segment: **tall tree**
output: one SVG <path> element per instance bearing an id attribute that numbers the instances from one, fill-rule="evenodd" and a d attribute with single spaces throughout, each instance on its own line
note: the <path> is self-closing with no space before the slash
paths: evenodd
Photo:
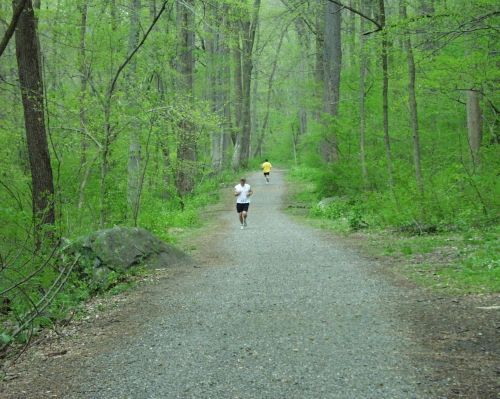
<path id="1" fill-rule="evenodd" d="M 234 144 L 234 148 L 232 156 L 232 166 L 236 171 L 240 166 L 242 139 L 242 98 L 243 94 L 242 79 L 242 64 L 241 35 L 241 26 L 238 21 L 235 21 L 233 25 L 232 50 L 233 68 L 234 101 L 234 123 L 232 138 Z"/>
<path id="2" fill-rule="evenodd" d="M 221 26 L 222 26 L 220 37 L 219 57 L 223 64 L 219 69 L 218 78 L 218 84 L 220 91 L 220 103 L 222 107 L 223 119 L 223 130 L 222 153 L 222 165 L 227 166 L 230 162 L 230 154 L 231 146 L 233 143 L 231 133 L 232 129 L 231 122 L 231 108 L 230 104 L 231 82 L 231 72 L 230 63 L 226 61 L 230 59 L 230 35 L 229 31 L 230 26 L 229 19 L 229 7 L 227 3 L 222 4 L 220 17 L 222 20 Z"/>
<path id="3" fill-rule="evenodd" d="M 192 104 L 193 98 L 194 47 L 195 36 L 194 29 L 194 0 L 177 0 L 177 33 L 178 43 L 177 66 L 179 75 L 178 90 L 181 95 L 181 102 L 187 105 Z M 178 191 L 181 195 L 191 192 L 194 187 L 195 164 L 196 158 L 196 145 L 194 127 L 187 114 L 185 115 L 179 125 L 179 136 L 177 148 L 177 155 L 178 163 L 176 177 L 176 183 Z"/>
<path id="4" fill-rule="evenodd" d="M 408 102 L 410 113 L 410 121 L 413 139 L 413 152 L 415 175 L 416 181 L 420 196 L 422 198 L 424 194 L 424 185 L 422 176 L 421 163 L 420 134 L 419 127 L 417 101 L 415 89 L 416 79 L 416 71 L 412 43 L 409 34 L 405 34 L 404 39 L 404 46 L 406 51 L 408 70 Z M 407 20 L 407 11 L 406 0 L 400 0 L 400 17 L 403 21 Z"/>
<path id="5" fill-rule="evenodd" d="M 307 30 L 306 22 L 301 18 L 295 18 L 295 27 L 297 34 L 300 50 L 300 81 L 304 83 L 310 81 L 310 52 L 311 48 L 310 43 L 310 37 Z M 296 138 L 298 143 L 299 136 L 306 134 L 308 126 L 308 116 L 306 104 L 307 100 L 307 96 L 304 89 L 298 96 L 298 110 L 299 130 Z"/>
<path id="6" fill-rule="evenodd" d="M 388 55 L 389 43 L 387 35 L 388 35 L 386 28 L 386 14 L 384 0 L 379 0 L 379 24 L 382 31 L 381 46 L 381 57 L 383 80 L 382 99 L 383 107 L 383 126 L 385 147 L 389 186 L 393 189 L 394 184 L 391 146 L 389 128 L 389 82 L 388 59 Z"/>
<path id="7" fill-rule="evenodd" d="M 141 126 L 137 117 L 133 117 L 130 125 L 129 138 L 128 182 L 127 195 L 128 214 L 128 219 L 133 222 L 134 226 L 137 224 L 137 218 L 139 209 L 139 205 L 141 172 Z M 140 16 L 141 0 L 130 0 L 130 8 L 129 12 L 130 18 L 130 22 L 128 46 L 128 53 L 131 54 L 137 46 L 139 42 L 140 28 Z M 133 110 L 138 110 L 138 101 L 134 93 L 137 86 L 137 59 L 135 57 L 129 62 L 126 86 L 128 93 L 129 108 Z"/>
<path id="8" fill-rule="evenodd" d="M 478 164 L 480 159 L 479 153 L 482 140 L 482 115 L 480 103 L 480 93 L 474 88 L 467 91 L 467 101 L 466 105 L 467 111 L 467 116 L 468 138 L 472 160 L 474 164 Z"/>
<path id="9" fill-rule="evenodd" d="M 45 225 L 53 225 L 55 221 L 54 192 L 53 176 L 45 124 L 44 105 L 44 92 L 42 76 L 42 70 L 39 56 L 40 52 L 37 28 L 37 24 L 32 1 L 27 0 L 20 16 L 15 34 L 16 50 L 20 87 L 23 101 L 24 117 L 32 183 L 32 202 L 36 241 L 39 246 L 42 237 L 41 232 Z M 13 0 L 14 11 L 20 0 Z"/>
<path id="10" fill-rule="evenodd" d="M 360 43 L 359 60 L 359 107 L 360 129 L 359 136 L 360 134 L 360 159 L 363 184 L 364 188 L 368 189 L 368 174 L 366 162 L 366 80 L 368 69 L 368 65 L 366 44 L 365 29 L 366 25 L 365 18 L 361 17 L 360 20 L 360 30 L 359 39 Z M 360 2 L 360 8 L 363 13 L 367 8 L 362 0 Z"/>
<path id="11" fill-rule="evenodd" d="M 323 110 L 327 117 L 325 125 L 329 126 L 332 118 L 337 117 L 340 98 L 340 89 L 342 58 L 341 25 L 341 14 L 342 8 L 338 4 L 328 1 L 325 6 L 324 19 L 324 85 Z M 336 132 L 328 132 L 321 146 L 323 159 L 328 162 L 334 162 L 339 160 L 339 151 Z"/>
<path id="12" fill-rule="evenodd" d="M 89 175 L 91 169 L 87 159 L 89 143 L 88 137 L 85 133 L 87 128 L 86 101 L 88 78 L 88 72 L 86 52 L 86 38 L 87 24 L 88 0 L 79 0 L 77 7 L 80 14 L 79 46 L 78 59 L 78 69 L 80 77 L 79 111 L 79 122 L 81 133 L 81 144 L 80 167 L 81 176 L 80 180 L 78 209 L 82 208 L 84 201 L 84 194 Z"/>
<path id="13" fill-rule="evenodd" d="M 284 37 L 287 31 L 288 25 L 282 30 L 275 52 L 275 57 L 273 61 L 267 84 L 266 104 L 265 113 L 259 137 L 258 136 L 256 147 L 254 153 L 254 157 L 261 155 L 262 147 L 266 132 L 268 128 L 269 120 L 270 108 L 271 102 L 272 88 L 280 54 L 281 49 L 283 42 Z"/>
<path id="14" fill-rule="evenodd" d="M 351 12 L 349 15 L 348 24 L 347 22 L 349 35 L 348 41 L 349 57 L 349 66 L 355 69 L 356 63 L 356 44 L 357 40 L 356 33 L 356 14 Z M 354 9 L 355 4 L 355 0 L 349 0 L 349 7 Z"/>
<path id="15" fill-rule="evenodd" d="M 227 53 L 224 41 L 225 18 L 227 18 L 222 9 L 222 5 L 215 3 L 209 9 L 209 17 L 206 22 L 206 29 L 208 36 L 205 40 L 205 46 L 207 50 L 207 64 L 208 98 L 210 102 L 212 112 L 218 116 L 220 122 L 217 127 L 212 130 L 210 134 L 211 144 L 211 152 L 212 166 L 216 172 L 220 172 L 223 166 L 226 142 L 225 135 L 227 127 L 224 112 L 227 87 L 224 74 L 227 70 L 224 69 L 225 60 L 224 59 Z"/>
<path id="16" fill-rule="evenodd" d="M 256 31 L 259 20 L 260 0 L 254 0 L 253 4 L 250 11 L 244 10 L 242 18 L 240 22 L 241 26 L 241 37 L 242 41 L 241 46 L 241 71 L 242 93 L 241 120 L 241 139 L 238 141 L 242 144 L 239 150 L 239 159 L 233 160 L 233 166 L 242 167 L 247 167 L 249 158 L 251 134 L 251 88 L 253 64 L 253 53 Z"/>

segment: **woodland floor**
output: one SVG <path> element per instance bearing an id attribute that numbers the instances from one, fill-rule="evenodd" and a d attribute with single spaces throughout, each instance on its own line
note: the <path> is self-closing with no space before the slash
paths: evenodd
<path id="1" fill-rule="evenodd" d="M 363 237 L 340 238 L 290 221 L 282 214 L 278 216 L 293 226 L 282 234 L 284 240 L 304 228 L 312 241 L 319 239 L 322 243 L 317 249 L 323 251 L 331 245 L 343 252 L 347 260 L 342 270 L 351 274 L 350 267 L 368 278 L 367 294 L 376 298 L 391 293 L 380 305 L 388 306 L 389 326 L 395 326 L 407 347 L 394 352 L 404 351 L 404 362 L 389 370 L 388 378 L 375 387 L 370 387 L 380 375 L 375 362 L 384 351 L 384 347 L 372 349 L 375 354 L 367 355 L 358 368 L 367 367 L 360 378 L 366 380 L 357 391 L 349 389 L 349 384 L 359 383 L 344 375 L 337 391 L 321 391 L 298 379 L 291 388 L 291 381 L 303 371 L 286 369 L 290 362 L 283 362 L 285 369 L 275 369 L 267 387 L 240 386 L 239 394 L 216 390 L 212 384 L 204 386 L 205 391 L 175 391 L 173 375 L 162 376 L 162 387 L 157 391 L 144 391 L 141 395 L 126 385 L 133 375 L 121 376 L 120 372 L 126 369 L 151 382 L 151 371 L 164 367 L 161 362 L 149 368 L 148 363 L 160 349 L 151 351 L 155 344 L 188 334 L 172 327 L 174 314 L 184 311 L 184 300 L 188 305 L 190 318 L 177 321 L 179 329 L 185 325 L 199 334 L 222 328 L 216 323 L 205 329 L 189 298 L 208 287 L 206 295 L 223 295 L 210 275 L 219 273 L 217 281 L 228 275 L 232 279 L 241 267 L 249 267 L 259 248 L 248 254 L 249 241 L 239 242 L 232 254 L 240 252 L 251 259 L 235 266 L 231 262 L 231 244 L 222 251 L 217 243 L 229 230 L 232 238 L 241 233 L 250 233 L 246 239 L 258 241 L 267 235 L 255 230 L 239 232 L 230 194 L 227 201 L 209 210 L 210 223 L 200 232 L 185 239 L 182 246 L 191 251 L 194 263 L 158 271 L 147 277 L 140 278 L 136 288 L 112 297 L 94 299 L 86 307 L 85 316 L 38 337 L 28 351 L 6 369 L 5 379 L 0 386 L 0 398 L 155 398 L 302 398 L 451 398 L 500 399 L 500 325 L 499 310 L 490 308 L 500 304 L 500 296 L 444 296 L 419 288 L 397 273 L 397 260 L 377 259 L 363 253 Z M 259 356 L 266 350 L 266 359 L 278 356 L 272 346 L 283 346 L 288 360 L 301 355 L 302 347 L 289 346 L 286 337 L 261 347 L 263 336 L 253 342 L 244 332 L 253 329 L 249 323 L 238 334 L 247 339 L 232 342 L 225 336 L 220 338 L 232 349 L 231 345 L 241 346 L 237 364 L 245 368 L 245 377 L 256 373 Z M 239 309 L 240 303 L 234 305 L 240 321 L 261 323 L 267 312 L 259 297 L 258 306 Z M 311 358 L 311 352 L 297 364 L 321 361 L 327 377 L 322 383 L 328 384 L 339 375 L 336 369 L 329 370 L 330 358 Z M 326 289 L 316 297 L 298 286 L 285 290 L 304 297 L 306 305 L 316 299 L 332 300 Z M 344 320 L 347 331 L 337 330 L 338 336 L 349 333 L 350 328 L 362 328 L 363 323 L 350 317 Z M 280 192 L 269 191 L 275 212 L 284 207 Z M 210 374 L 212 370 L 200 370 L 198 375 L 177 375 L 179 383 Z M 265 212 L 256 199 L 249 222 L 257 224 L 259 220 L 256 214 Z M 320 337 L 313 332 L 303 345 L 313 352 Z M 402 383 L 390 387 L 392 374 L 400 369 Z M 356 312 L 354 299 L 347 298 L 341 308 Z M 365 356 L 352 349 L 342 361 L 347 364 L 356 356 Z M 362 341 L 373 339 L 369 332 L 352 331 Z M 280 235 L 282 228 L 278 219 L 275 230 L 268 229 L 269 234 Z M 261 289 L 265 289 L 266 281 L 274 279 L 271 274 L 258 281 Z M 279 324 L 281 315 L 273 309 L 271 323 Z M 201 336 L 203 347 L 211 344 L 211 337 Z M 255 184 L 257 193 L 274 188 Z M 329 325 L 330 319 L 322 313 L 324 318 L 318 326 Z M 245 283 L 237 291 L 244 297 L 247 288 Z M 187 363 L 207 360 L 190 359 L 182 352 Z M 299 275 L 305 279 L 315 277 L 314 273 Z M 221 312 L 219 322 L 230 323 Z M 228 286 L 238 283 L 234 279 L 222 284 Z M 164 298 L 170 295 L 180 297 L 180 301 Z M 293 250 L 292 240 L 283 254 Z M 320 353 L 332 346 L 331 340 L 329 346 L 318 348 Z M 273 306 L 280 305 L 278 297 L 273 299 Z M 258 272 L 264 272 L 269 265 L 262 265 Z M 385 308 L 376 317 L 384 319 Z M 157 341 L 151 341 L 153 335 L 162 335 Z M 323 284 L 326 275 L 317 274 Z M 149 374 L 143 377 L 140 373 L 146 368 Z M 232 371 L 223 370 L 230 380 Z M 200 280 L 208 281 L 207 286 L 199 285 Z M 330 273 L 322 267 L 317 273 Z M 213 381 L 224 387 L 227 382 Z M 359 370 L 353 369 L 351 374 L 357 376 Z M 276 184 L 279 173 L 273 173 Z M 339 270 L 327 278 L 338 276 Z M 360 303 L 360 308 L 372 305 Z M 237 362 L 232 357 L 226 363 Z M 199 296 L 198 303 L 207 299 Z M 251 177 L 255 182 L 261 175 Z M 261 223 L 269 220 L 265 215 Z M 302 273 L 299 267 L 293 272 Z M 354 290 L 349 286 L 345 292 Z M 293 320 L 304 321 L 294 316 Z"/>
<path id="2" fill-rule="evenodd" d="M 413 354 L 416 359 L 432 364 L 433 374 L 428 381 L 447 381 L 441 392 L 443 398 L 456 399 L 460 398 L 489 399 L 500 399 L 500 294 L 484 294 L 454 295 L 440 294 L 418 287 L 398 272 L 400 261 L 397 257 L 370 257 L 383 265 L 382 273 L 394 284 L 407 290 L 414 300 L 399 305 L 400 317 L 412 326 L 412 333 L 415 340 L 421 343 L 424 352 Z M 348 245 L 361 251 L 366 248 L 365 237 L 353 236 L 344 240 Z"/>

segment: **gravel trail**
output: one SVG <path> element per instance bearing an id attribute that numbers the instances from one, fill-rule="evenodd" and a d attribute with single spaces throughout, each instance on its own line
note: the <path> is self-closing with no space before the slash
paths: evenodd
<path id="1" fill-rule="evenodd" d="M 396 304 L 404 295 L 403 289 L 392 286 L 372 271 L 377 267 L 323 232 L 296 222 L 282 212 L 284 189 L 282 172 L 273 171 L 269 186 L 260 174 L 250 175 L 248 181 L 255 191 L 250 208 L 247 229 L 241 231 L 233 205 L 221 214 L 218 227 L 206 235 L 207 245 L 206 263 L 179 277 L 151 300 L 162 310 L 155 316 L 145 314 L 141 334 L 111 347 L 99 356 L 83 361 L 75 390 L 65 397 L 78 398 L 198 398 L 265 399 L 378 398 L 430 398 L 424 391 L 423 371 L 409 359 L 409 353 L 420 350 L 409 337 L 408 328 L 396 317 Z"/>

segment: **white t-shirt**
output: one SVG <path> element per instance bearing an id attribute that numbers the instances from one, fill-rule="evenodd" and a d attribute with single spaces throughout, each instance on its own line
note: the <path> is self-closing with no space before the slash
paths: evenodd
<path id="1" fill-rule="evenodd" d="M 237 197 L 237 203 L 250 203 L 249 195 L 248 194 L 251 189 L 251 186 L 245 182 L 244 186 L 241 186 L 241 184 L 237 184 L 234 188 L 237 193 L 240 193 Z"/>

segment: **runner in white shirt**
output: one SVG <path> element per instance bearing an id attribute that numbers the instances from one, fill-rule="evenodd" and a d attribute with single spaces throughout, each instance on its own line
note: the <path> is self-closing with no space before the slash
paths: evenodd
<path id="1" fill-rule="evenodd" d="M 250 184 L 246 184 L 246 178 L 241 178 L 239 183 L 234 188 L 234 195 L 237 197 L 236 202 L 236 208 L 241 226 L 240 228 L 243 229 L 247 226 L 247 218 L 250 201 L 249 197 L 253 194 Z"/>

